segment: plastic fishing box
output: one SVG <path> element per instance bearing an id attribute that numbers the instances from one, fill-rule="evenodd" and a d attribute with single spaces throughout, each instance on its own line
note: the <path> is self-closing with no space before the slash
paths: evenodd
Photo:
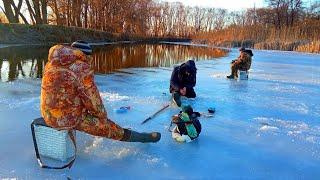
<path id="1" fill-rule="evenodd" d="M 248 80 L 248 74 L 250 74 L 246 71 L 240 71 L 239 69 L 238 74 L 239 72 L 238 76 L 240 80 Z"/>

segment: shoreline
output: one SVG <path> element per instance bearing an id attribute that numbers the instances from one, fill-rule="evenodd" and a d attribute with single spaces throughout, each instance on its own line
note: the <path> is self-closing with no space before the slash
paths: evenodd
<path id="1" fill-rule="evenodd" d="M 238 49 L 237 47 L 230 48 L 226 47 L 213 46 L 208 44 L 200 44 L 189 42 L 176 42 L 164 41 L 160 41 L 158 42 L 153 42 L 151 43 L 167 44 L 178 45 L 195 46 L 204 47 L 217 48 L 219 49 L 231 51 L 231 50 Z M 91 45 L 96 47 L 110 45 L 125 44 L 144 43 L 150 43 L 152 42 L 142 41 L 116 41 L 114 42 L 96 42 L 88 43 Z M 71 44 L 69 43 L 60 43 L 36 44 L 1 44 L 0 42 L 0 49 L 5 48 L 11 47 L 30 46 L 48 46 L 58 44 Z M 294 51 L 277 50 L 259 49 L 249 48 L 247 49 L 251 49 L 255 51 L 266 51 L 270 52 L 287 53 L 303 54 L 310 55 L 320 55 L 319 53 L 304 52 Z"/>
<path id="2" fill-rule="evenodd" d="M 47 46 L 57 44 L 70 44 L 75 41 L 82 40 L 89 42 L 93 46 L 102 46 L 115 44 L 132 43 L 144 43 L 148 44 L 161 43 L 180 44 L 197 46 L 210 47 L 228 50 L 238 47 L 231 47 L 227 45 L 216 45 L 209 43 L 200 42 L 196 39 L 185 37 L 149 37 L 141 35 L 131 34 L 121 34 L 111 33 L 89 29 L 73 27 L 69 27 L 50 25 L 35 25 L 13 24 L 6 24 L 0 23 L 0 34 L 4 34 L 4 36 L 0 36 L 0 48 L 19 46 L 30 46 L 35 45 L 42 46 L 40 45 Z M 255 48 L 249 48 L 256 50 L 263 50 L 306 53 L 319 54 L 320 50 L 320 41 L 311 46 L 306 45 L 306 46 L 296 50 L 289 50 L 278 48 L 272 48 L 264 47 L 253 49 Z"/>

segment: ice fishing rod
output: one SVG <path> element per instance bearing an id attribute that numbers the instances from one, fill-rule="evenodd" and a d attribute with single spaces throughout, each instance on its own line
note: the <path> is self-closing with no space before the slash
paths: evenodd
<path id="1" fill-rule="evenodd" d="M 170 106 L 170 104 L 168 104 L 164 106 L 159 110 L 152 115 L 145 119 L 141 124 L 143 124 L 147 122 L 153 118 L 158 114 Z M 215 108 L 209 108 L 208 111 L 208 113 L 201 113 L 200 112 L 201 116 L 208 118 L 213 117 L 213 115 L 215 112 Z"/>
<path id="2" fill-rule="evenodd" d="M 208 107 L 207 112 L 208 110 L 209 117 L 213 116 L 211 115 L 215 113 L 216 109 L 213 107 Z M 165 92 L 163 92 L 162 95 L 167 96 L 167 93 Z M 204 112 L 203 115 L 206 115 Z"/>
<path id="3" fill-rule="evenodd" d="M 164 106 L 159 110 L 152 115 L 147 118 L 143 121 L 140 123 L 143 124 L 147 122 L 153 118 L 158 114 L 170 106 L 171 103 L 168 104 Z M 212 117 L 216 110 L 214 109 L 216 108 L 209 107 L 208 110 L 208 114 L 202 113 L 201 114 L 205 117 Z M 163 93 L 163 95 L 168 95 L 165 93 Z"/>
<path id="4" fill-rule="evenodd" d="M 142 122 L 141 124 L 143 124 L 147 122 L 153 118 L 158 114 L 170 106 L 170 104 L 168 104 L 164 106 L 159 110 L 152 115 L 147 118 L 143 121 Z"/>

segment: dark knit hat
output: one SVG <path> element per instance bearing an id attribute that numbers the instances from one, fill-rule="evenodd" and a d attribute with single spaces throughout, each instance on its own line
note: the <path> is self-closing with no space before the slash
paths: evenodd
<path id="1" fill-rule="evenodd" d="M 72 47 L 76 48 L 80 50 L 85 54 L 88 55 L 92 55 L 92 49 L 88 42 L 82 41 L 76 41 L 72 43 L 71 46 Z"/>
<path id="2" fill-rule="evenodd" d="M 243 51 L 247 50 L 243 47 L 239 48 L 239 51 Z"/>
<path id="3" fill-rule="evenodd" d="M 252 50 L 247 49 L 243 52 L 245 52 L 251 56 L 252 58 L 253 55 Z"/>

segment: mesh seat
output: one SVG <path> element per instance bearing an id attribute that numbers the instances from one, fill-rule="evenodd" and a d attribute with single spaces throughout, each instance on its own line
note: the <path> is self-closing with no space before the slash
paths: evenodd
<path id="1" fill-rule="evenodd" d="M 35 136 L 39 152 L 40 155 L 57 160 L 63 161 L 67 161 L 67 160 L 75 155 L 76 151 L 71 138 L 69 135 L 68 130 L 57 130 L 46 125 L 43 118 L 39 118 L 34 120 L 34 126 Z M 75 138 L 75 131 L 72 131 L 72 132 Z"/>

